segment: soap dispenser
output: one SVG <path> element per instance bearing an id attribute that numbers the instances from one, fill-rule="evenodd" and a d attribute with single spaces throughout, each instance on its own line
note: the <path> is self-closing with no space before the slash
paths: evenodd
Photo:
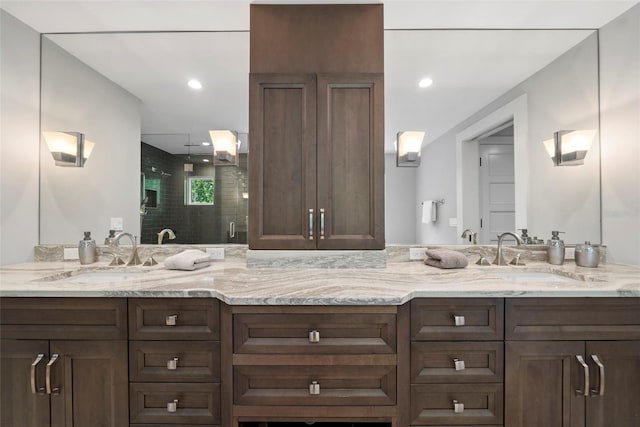
<path id="1" fill-rule="evenodd" d="M 547 241 L 547 251 L 548 263 L 556 265 L 561 265 L 564 263 L 565 253 L 565 246 L 563 240 L 560 239 L 559 236 L 560 231 L 552 231 L 552 235 L 551 239 Z"/>
<path id="2" fill-rule="evenodd" d="M 96 250 L 96 242 L 91 237 L 91 232 L 87 230 L 84 234 L 84 239 L 79 241 L 79 256 L 80 264 L 90 264 L 96 262 L 97 257 Z"/>

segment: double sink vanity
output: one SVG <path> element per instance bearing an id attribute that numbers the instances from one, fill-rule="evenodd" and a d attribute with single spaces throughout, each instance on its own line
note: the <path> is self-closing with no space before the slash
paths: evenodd
<path id="1" fill-rule="evenodd" d="M 636 267 L 606 264 L 594 269 L 576 267 L 570 260 L 560 267 L 533 260 L 522 266 L 481 266 L 471 263 L 466 269 L 442 270 L 409 260 L 407 247 L 386 249 L 387 267 L 339 269 L 315 268 L 249 268 L 245 258 L 233 256 L 196 272 L 166 270 L 161 263 L 152 267 L 108 267 L 106 261 L 82 267 L 75 262 L 38 262 L 1 268 L 0 331 L 2 335 L 2 426 L 242 426 L 297 425 L 464 426 L 639 426 L 640 370 L 640 270 Z"/>

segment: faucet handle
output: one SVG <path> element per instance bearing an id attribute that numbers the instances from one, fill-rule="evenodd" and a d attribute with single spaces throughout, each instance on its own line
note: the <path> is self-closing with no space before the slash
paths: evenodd
<path id="1" fill-rule="evenodd" d="M 158 263 L 153 257 L 154 254 L 151 255 L 145 259 L 145 261 L 141 264 L 144 266 L 153 266 L 158 264 Z"/>
<path id="2" fill-rule="evenodd" d="M 522 261 L 520 260 L 521 256 L 521 254 L 516 254 L 514 258 L 508 263 L 511 265 L 522 266 L 527 265 Z"/>
<path id="3" fill-rule="evenodd" d="M 103 251 L 104 254 L 112 255 L 113 257 L 112 261 L 109 264 L 109 266 L 117 266 L 125 264 L 125 261 L 116 253 L 115 252 Z"/>

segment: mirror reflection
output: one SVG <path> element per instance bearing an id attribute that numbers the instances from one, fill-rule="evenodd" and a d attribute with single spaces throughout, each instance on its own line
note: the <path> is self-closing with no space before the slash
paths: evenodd
<path id="1" fill-rule="evenodd" d="M 561 130 L 598 129 L 597 40 L 593 31 L 573 30 L 423 30 L 405 31 L 385 31 L 385 63 L 386 243 L 470 244 L 463 230 L 478 234 L 478 243 L 489 243 L 498 232 L 527 227 L 530 236 L 547 239 L 551 230 L 565 231 L 566 242 L 600 241 L 599 142 L 597 135 L 582 166 L 555 167 L 542 143 Z M 157 243 L 157 233 L 168 227 L 177 237 L 172 241 L 165 235 L 163 243 L 246 243 L 247 215 L 248 98 L 249 32 L 192 33 L 54 34 L 42 38 L 42 130 L 69 130 L 85 133 L 96 145 L 84 168 L 55 168 L 45 145 L 41 153 L 41 244 L 74 242 L 88 229 L 100 240 L 120 218 L 124 229 L 141 236 L 142 243 Z M 395 134 L 406 131 L 425 131 L 419 168 L 396 168 Z M 216 165 L 210 131 L 223 130 L 238 132 L 238 166 Z M 480 156 L 500 175 L 481 184 Z M 426 207 L 431 200 L 445 201 L 435 207 L 435 219 Z M 418 82 L 428 76 L 433 85 L 419 88 Z"/>

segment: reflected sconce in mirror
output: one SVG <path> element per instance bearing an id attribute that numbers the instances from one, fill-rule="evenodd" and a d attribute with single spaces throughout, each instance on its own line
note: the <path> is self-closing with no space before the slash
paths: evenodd
<path id="1" fill-rule="evenodd" d="M 238 148 L 238 140 L 236 132 L 227 130 L 210 130 L 209 132 L 213 144 L 214 154 L 214 165 L 221 166 L 225 165 L 238 166 L 238 162 L 239 158 L 237 154 Z"/>
<path id="2" fill-rule="evenodd" d="M 49 131 L 45 131 L 43 134 L 49 149 L 55 161 L 55 166 L 76 167 L 83 167 L 90 155 L 95 145 L 93 142 L 85 139 L 83 133 L 75 132 Z"/>
<path id="3" fill-rule="evenodd" d="M 546 150 L 553 162 L 555 166 L 572 166 L 584 164 L 584 160 L 596 134 L 596 130 L 562 130 L 554 133 L 555 138 L 543 141 Z"/>
<path id="4" fill-rule="evenodd" d="M 424 138 L 425 132 L 421 131 L 406 131 L 397 133 L 397 167 L 418 167 L 420 163 L 422 144 Z"/>

